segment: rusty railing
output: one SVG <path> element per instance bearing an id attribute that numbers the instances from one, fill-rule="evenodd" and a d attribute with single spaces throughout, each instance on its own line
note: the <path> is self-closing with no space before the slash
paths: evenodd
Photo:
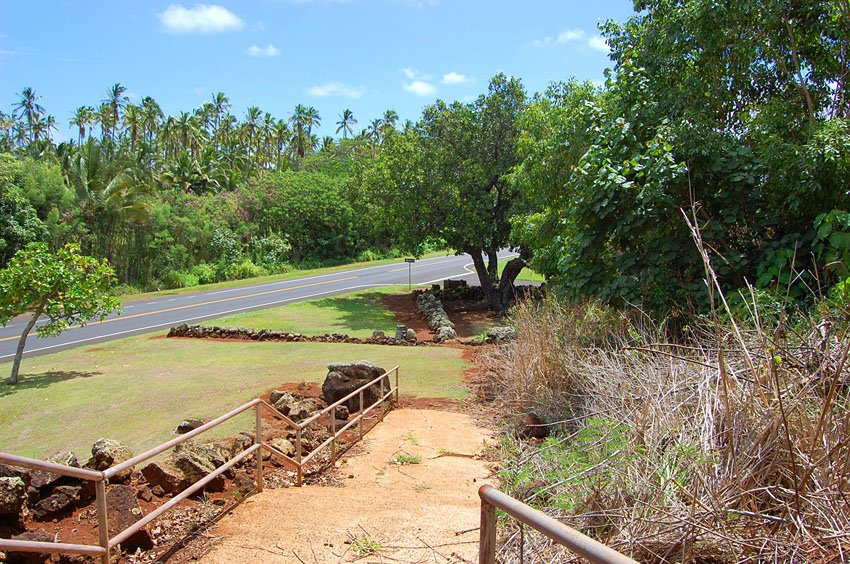
<path id="1" fill-rule="evenodd" d="M 637 564 L 636 561 L 599 542 L 498 490 L 491 485 L 485 484 L 478 489 L 481 502 L 480 539 L 479 550 L 479 564 L 495 564 L 496 544 L 496 508 L 500 509 L 521 522 L 528 525 L 591 562 L 598 564 Z"/>
<path id="2" fill-rule="evenodd" d="M 302 486 L 304 467 L 322 450 L 331 444 L 331 463 L 336 462 L 336 442 L 342 433 L 357 423 L 359 439 L 370 429 L 364 430 L 362 421 L 368 414 L 394 395 L 397 401 L 399 390 L 399 368 L 398 365 L 298 424 L 263 400 L 255 399 L 189 432 L 103 471 L 98 471 L 61 465 L 0 452 L 0 463 L 73 477 L 94 482 L 98 525 L 98 545 L 13 540 L 0 538 L 0 551 L 75 554 L 100 557 L 102 564 L 109 564 L 109 550 L 119 545 L 170 509 L 249 456 L 256 455 L 256 492 L 263 492 L 263 458 L 261 450 L 265 450 L 297 472 L 297 485 Z M 106 498 L 106 485 L 109 479 L 119 473 L 151 459 L 176 446 L 213 428 L 252 408 L 255 410 L 255 443 L 173 497 L 110 539 L 108 529 L 108 516 Z M 296 431 L 295 458 L 288 456 L 265 442 L 262 435 L 262 415 L 263 409 Z M 331 423 L 331 437 L 304 456 L 302 452 L 303 430 L 329 412 Z M 335 409 L 355 396 L 359 396 L 359 411 L 342 428 L 336 429 Z M 364 407 L 363 392 L 376 384 L 380 389 L 380 397 L 370 405 Z M 391 374 L 395 375 L 394 382 L 389 379 Z M 379 421 L 383 419 L 383 410 Z"/>

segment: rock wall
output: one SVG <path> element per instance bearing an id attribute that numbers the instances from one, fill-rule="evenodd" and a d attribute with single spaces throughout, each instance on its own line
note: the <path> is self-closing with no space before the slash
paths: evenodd
<path id="1" fill-rule="evenodd" d="M 456 339 L 457 335 L 454 324 L 450 320 L 440 300 L 433 290 L 425 290 L 417 295 L 416 299 L 417 307 L 426 317 L 430 330 L 435 333 L 433 341 L 437 343 Z"/>
<path id="2" fill-rule="evenodd" d="M 244 328 L 227 328 L 216 326 L 209 326 L 180 324 L 182 325 L 170 328 L 167 337 L 214 338 L 260 341 L 300 342 L 346 343 L 355 344 L 370 344 L 394 346 L 421 346 L 430 344 L 422 341 L 417 341 L 414 335 L 405 339 L 398 339 L 393 337 L 382 335 L 377 332 L 375 336 L 364 338 L 351 337 L 343 334 L 329 334 L 314 336 L 309 336 L 297 333 L 265 330 L 256 330 Z"/>

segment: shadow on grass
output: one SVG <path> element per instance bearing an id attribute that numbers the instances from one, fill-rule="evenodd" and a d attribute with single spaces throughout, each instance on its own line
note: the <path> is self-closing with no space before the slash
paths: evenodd
<path id="1" fill-rule="evenodd" d="M 101 372 L 59 371 L 51 371 L 38 374 L 19 374 L 18 384 L 12 385 L 5 384 L 6 374 L 2 375 L 3 379 L 0 385 L 0 398 L 11 395 L 17 392 L 28 389 L 41 389 L 49 387 L 53 384 L 79 378 L 86 378 L 101 375 Z"/>
<path id="2" fill-rule="evenodd" d="M 394 330 L 395 320 L 393 313 L 386 308 L 382 301 L 386 294 L 378 292 L 366 292 L 350 297 L 330 297 L 314 301 L 313 305 L 323 308 L 330 308 L 339 312 L 341 318 L 340 327 L 340 332 L 344 333 L 357 330 Z"/>

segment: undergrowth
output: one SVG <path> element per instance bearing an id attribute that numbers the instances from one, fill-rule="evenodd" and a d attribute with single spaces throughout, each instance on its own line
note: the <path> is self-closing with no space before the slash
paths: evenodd
<path id="1" fill-rule="evenodd" d="M 718 307 L 726 312 L 687 329 L 684 338 L 670 343 L 638 314 L 632 319 L 597 304 L 571 305 L 553 297 L 518 305 L 512 316 L 520 338 L 493 351 L 488 358 L 488 369 L 497 383 L 497 398 L 511 413 L 537 413 L 552 429 L 550 437 L 535 445 L 510 436 L 502 443 L 502 487 L 510 494 L 540 508 L 556 518 L 642 562 L 830 561 L 847 559 L 850 518 L 846 496 L 850 465 L 847 355 L 850 351 L 844 312 L 822 310 L 816 319 L 803 316 L 769 328 L 759 318 L 757 300 L 750 304 L 748 321 L 736 320 L 717 291 Z M 518 552 L 523 545 L 524 562 L 568 561 L 572 557 L 546 539 L 526 533 L 522 539 L 515 522 L 506 521 L 507 539 L 500 557 L 505 562 L 521 561 Z"/>

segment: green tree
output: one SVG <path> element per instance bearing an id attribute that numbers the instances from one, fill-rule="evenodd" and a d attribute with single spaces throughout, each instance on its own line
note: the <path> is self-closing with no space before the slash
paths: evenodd
<path id="1" fill-rule="evenodd" d="M 40 317 L 45 316 L 48 321 L 36 330 L 39 337 L 57 335 L 74 324 L 82 326 L 93 319 L 101 320 L 111 312 L 119 309 L 119 301 L 110 294 L 111 287 L 117 282 L 113 271 L 106 261 L 80 255 L 78 247 L 68 244 L 54 254 L 49 251 L 46 245 L 39 243 L 31 243 L 15 255 L 4 270 L 0 271 L 0 321 L 4 326 L 17 315 L 31 312 L 30 318 L 19 340 L 12 366 L 12 372 L 6 384 L 17 384 L 21 360 L 27 337 Z"/>
<path id="2" fill-rule="evenodd" d="M 525 92 L 519 80 L 500 74 L 491 79 L 488 92 L 470 104 L 438 102 L 426 108 L 419 123 L 405 132 L 388 138 L 373 168 L 365 174 L 366 192 L 396 243 L 407 252 L 415 252 L 429 239 L 442 239 L 450 246 L 471 255 L 480 282 L 492 307 L 496 309 L 503 307 L 511 296 L 514 281 L 525 264 L 526 250 L 521 248 L 521 257 L 508 262 L 500 278 L 497 253 L 501 248 L 512 246 L 511 223 L 522 201 L 517 190 L 509 181 L 509 173 L 518 163 L 516 152 L 519 117 L 526 104 Z"/>
<path id="3" fill-rule="evenodd" d="M 347 139 L 352 133 L 352 126 L 356 124 L 357 121 L 353 113 L 350 109 L 345 109 L 340 116 L 340 121 L 337 122 L 338 127 L 336 131 L 337 135 L 342 131 L 343 139 Z"/>

